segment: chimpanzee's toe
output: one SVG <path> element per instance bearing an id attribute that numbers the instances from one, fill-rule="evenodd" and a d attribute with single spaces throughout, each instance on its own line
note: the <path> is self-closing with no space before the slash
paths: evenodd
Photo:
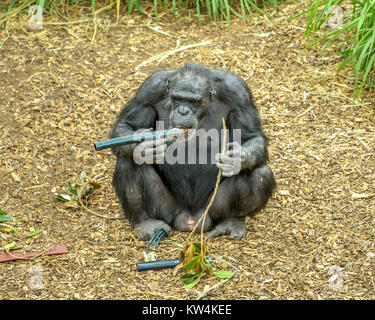
<path id="1" fill-rule="evenodd" d="M 172 228 L 165 222 L 161 220 L 152 219 L 148 219 L 148 220 L 143 221 L 140 223 L 135 225 L 135 232 L 138 239 L 142 241 L 149 241 L 155 234 L 156 233 L 163 229 L 167 234 L 168 235 L 170 235 L 172 231 Z"/>
<path id="2" fill-rule="evenodd" d="M 242 219 L 238 219 L 232 218 L 233 219 L 229 219 L 225 220 L 219 224 L 211 231 L 207 234 L 207 236 L 212 238 L 217 237 L 223 235 L 228 235 L 229 233 L 229 238 L 233 240 L 238 240 L 245 236 L 247 231 L 246 232 L 246 227 Z"/>

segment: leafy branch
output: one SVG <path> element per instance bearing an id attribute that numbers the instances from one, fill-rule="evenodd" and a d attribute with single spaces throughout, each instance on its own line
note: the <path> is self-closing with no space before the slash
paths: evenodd
<path id="1" fill-rule="evenodd" d="M 210 277 L 210 276 L 214 275 L 222 279 L 228 279 L 234 276 L 234 273 L 230 271 L 224 270 L 213 271 L 208 252 L 207 247 L 203 240 L 204 226 L 208 212 L 212 205 L 216 196 L 219 187 L 222 171 L 222 169 L 219 169 L 215 186 L 212 196 L 208 205 L 201 217 L 195 225 L 193 229 L 186 239 L 186 243 L 185 249 L 180 251 L 180 264 L 173 270 L 175 275 L 183 266 L 185 273 L 178 279 L 184 283 L 184 288 L 188 289 L 192 288 L 199 283 L 202 277 L 206 275 Z M 200 242 L 188 242 L 200 223 L 201 225 L 200 238 Z M 226 124 L 224 118 L 222 118 L 224 132 L 223 143 L 223 148 L 222 152 L 225 152 L 225 148 L 227 139 Z"/>

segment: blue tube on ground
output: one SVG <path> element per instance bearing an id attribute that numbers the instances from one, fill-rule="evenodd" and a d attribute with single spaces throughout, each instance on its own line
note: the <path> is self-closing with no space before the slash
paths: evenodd
<path id="1" fill-rule="evenodd" d="M 172 268 L 176 266 L 180 263 L 180 259 L 178 258 L 174 258 L 176 259 L 168 259 L 152 261 L 141 262 L 137 263 L 137 270 L 140 271 L 144 271 L 146 270 L 157 269 Z"/>
<path id="2" fill-rule="evenodd" d="M 179 257 L 174 259 L 168 259 L 151 261 L 141 262 L 137 263 L 137 271 L 142 271 L 159 269 L 170 268 L 176 267 L 180 262 L 180 261 Z M 207 260 L 209 263 L 212 259 L 208 256 L 207 255 Z"/>

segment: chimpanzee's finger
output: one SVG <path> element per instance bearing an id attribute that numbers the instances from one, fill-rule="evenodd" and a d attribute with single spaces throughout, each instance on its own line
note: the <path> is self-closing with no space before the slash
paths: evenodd
<path id="1" fill-rule="evenodd" d="M 153 149 L 159 146 L 165 145 L 166 147 L 166 139 L 156 139 L 152 140 L 147 140 L 143 141 L 140 145 L 143 149 Z"/>
<path id="2" fill-rule="evenodd" d="M 234 150 L 232 149 L 240 149 L 241 147 L 241 146 L 238 142 L 234 141 L 235 142 L 230 142 L 227 144 L 227 148 L 228 150 L 230 149 Z"/>
<path id="3" fill-rule="evenodd" d="M 234 171 L 232 170 L 224 171 L 223 169 L 222 174 L 222 176 L 227 177 L 232 177 L 234 175 Z"/>
<path id="4" fill-rule="evenodd" d="M 229 157 L 238 157 L 236 156 L 240 157 L 241 155 L 241 154 L 240 150 L 235 149 L 233 150 L 232 148 L 231 150 L 227 150 L 225 153 L 225 155 L 227 155 Z"/>
<path id="5" fill-rule="evenodd" d="M 146 140 L 142 142 L 141 142 L 138 147 L 146 151 L 146 150 L 150 149 L 151 151 L 154 147 L 154 140 Z"/>
<path id="6" fill-rule="evenodd" d="M 163 145 L 167 146 L 166 145 L 166 139 L 164 138 L 158 138 L 154 140 L 154 142 L 153 146 L 156 147 Z"/>
<path id="7" fill-rule="evenodd" d="M 141 143 L 141 147 L 146 150 L 147 149 L 154 149 L 154 148 L 162 145 L 166 145 L 166 139 L 154 139 L 152 140 L 146 140 Z"/>
<path id="8" fill-rule="evenodd" d="M 215 159 L 217 162 L 222 163 L 232 163 L 233 161 L 233 159 L 225 154 L 221 153 L 217 153 L 219 154 L 216 154 Z"/>
<path id="9" fill-rule="evenodd" d="M 147 148 L 146 150 L 145 148 L 142 155 L 144 155 L 144 157 L 149 158 L 153 158 L 156 153 L 155 149 L 153 148 Z"/>
<path id="10" fill-rule="evenodd" d="M 155 148 L 147 148 L 143 149 L 142 156 L 148 158 L 154 158 L 156 154 L 157 155 L 159 154 L 163 156 L 164 156 L 166 147 L 166 145 L 161 145 Z"/>
<path id="11" fill-rule="evenodd" d="M 158 146 L 152 149 L 154 150 L 153 153 L 156 154 L 164 154 L 167 147 L 167 145 L 165 144 L 163 144 Z"/>
<path id="12" fill-rule="evenodd" d="M 159 164 L 163 163 L 165 155 L 164 153 L 161 154 L 160 152 L 158 155 L 157 153 L 154 157 L 154 163 L 159 163 Z"/>
<path id="13" fill-rule="evenodd" d="M 232 171 L 234 167 L 233 168 L 233 164 L 223 163 L 218 162 L 217 164 L 216 164 L 218 168 L 222 169 L 224 171 Z"/>
<path id="14" fill-rule="evenodd" d="M 151 128 L 147 128 L 149 129 L 140 129 L 135 131 L 133 135 L 134 142 L 135 141 L 141 141 L 141 136 L 142 138 L 145 134 L 150 133 L 149 137 L 146 138 L 146 140 L 148 140 L 152 139 L 152 135 L 151 133 L 153 129 Z"/>

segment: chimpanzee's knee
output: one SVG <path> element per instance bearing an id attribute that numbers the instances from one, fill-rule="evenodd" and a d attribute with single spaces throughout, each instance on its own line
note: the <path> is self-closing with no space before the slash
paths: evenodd
<path id="1" fill-rule="evenodd" d="M 263 165 L 252 170 L 250 173 L 246 174 L 247 179 L 239 179 L 238 184 L 239 210 L 239 215 L 244 216 L 253 215 L 265 206 L 272 195 L 276 185 L 274 174 L 271 168 L 267 165 Z"/>
<path id="2" fill-rule="evenodd" d="M 146 217 L 145 216 L 143 201 L 143 191 L 141 175 L 139 171 L 143 170 L 131 160 L 120 156 L 117 160 L 113 176 L 113 185 L 117 196 L 119 200 L 125 216 L 129 221 L 133 225 L 141 221 Z"/>
<path id="3" fill-rule="evenodd" d="M 180 207 L 165 186 L 162 180 L 152 165 L 137 165 L 130 159 L 119 157 L 117 161 L 113 177 L 113 185 L 125 215 L 129 220 L 132 225 L 134 225 L 148 219 L 153 219 L 162 220 L 169 224 L 171 224 L 175 218 L 176 214 L 180 211 Z"/>
<path id="4" fill-rule="evenodd" d="M 212 207 L 209 212 L 210 216 L 215 223 L 232 217 L 237 217 L 252 216 L 266 205 L 270 197 L 271 197 L 276 184 L 272 169 L 267 164 L 253 169 L 242 171 L 237 175 L 228 178 L 224 178 L 220 184 L 215 200 Z"/>

